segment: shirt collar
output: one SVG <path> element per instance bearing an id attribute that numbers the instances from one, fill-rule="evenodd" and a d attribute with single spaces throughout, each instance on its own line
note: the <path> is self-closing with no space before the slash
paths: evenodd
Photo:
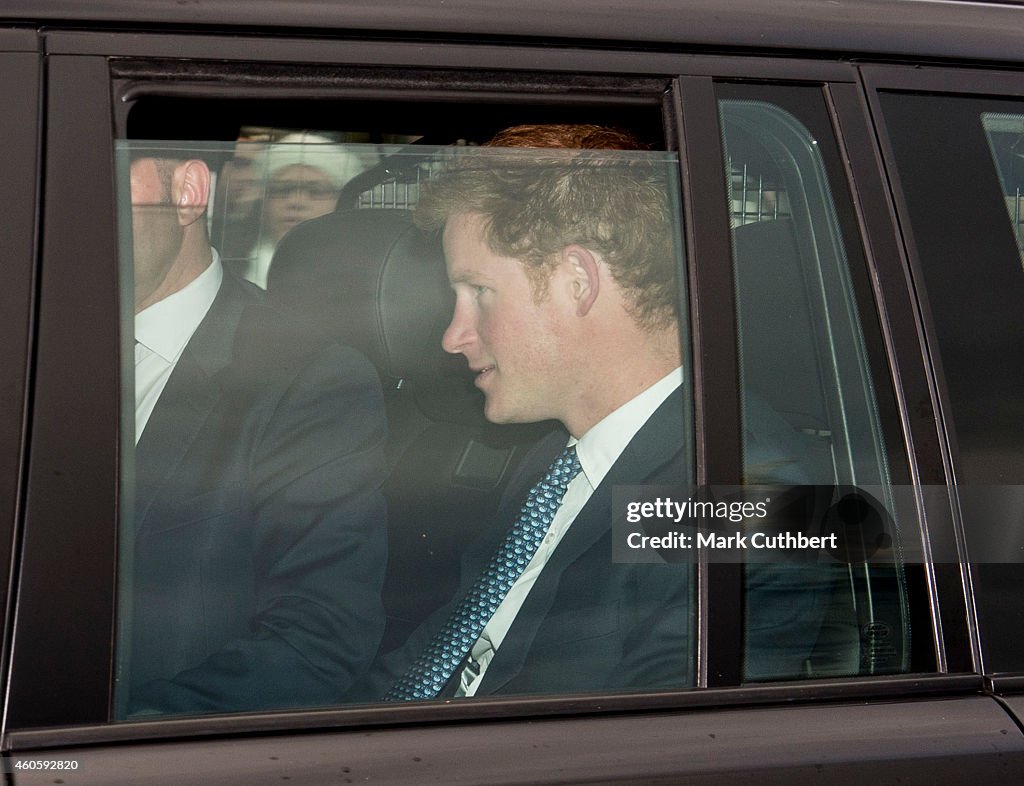
<path id="1" fill-rule="evenodd" d="M 582 470 L 592 488 L 596 489 L 612 466 L 635 435 L 670 394 L 681 386 L 683 381 L 682 367 L 679 366 L 641 393 L 612 412 L 592 427 L 575 443 Z M 568 445 L 575 444 L 571 438 Z"/>
<path id="2" fill-rule="evenodd" d="M 135 340 L 169 363 L 179 356 L 208 311 L 214 300 L 223 280 L 223 270 L 217 251 L 213 250 L 212 262 L 199 276 L 180 290 L 146 308 L 135 316 Z"/>

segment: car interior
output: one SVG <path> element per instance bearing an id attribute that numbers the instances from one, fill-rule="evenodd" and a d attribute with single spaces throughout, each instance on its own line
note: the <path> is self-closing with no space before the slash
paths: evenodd
<path id="1" fill-rule="evenodd" d="M 381 651 L 398 647 L 424 618 L 449 599 L 457 587 L 460 555 L 467 544 L 467 522 L 486 520 L 497 509 L 505 486 L 530 447 L 558 424 L 494 425 L 483 418 L 483 400 L 462 357 L 447 355 L 439 345 L 452 304 L 439 237 L 417 229 L 411 216 L 419 186 L 448 151 L 481 144 L 500 129 L 521 122 L 589 122 L 628 128 L 655 149 L 665 149 L 660 107 L 442 102 L 432 101 L 428 112 L 409 111 L 418 105 L 362 101 L 219 101 L 159 96 L 136 100 L 125 123 L 130 138 L 196 140 L 225 144 L 244 138 L 251 127 L 279 135 L 298 129 L 354 128 L 359 131 L 327 132 L 340 142 L 354 140 L 377 147 L 377 162 L 343 186 L 334 212 L 300 224 L 285 236 L 274 253 L 267 286 L 268 301 L 307 320 L 312 328 L 361 350 L 375 366 L 383 384 L 389 427 L 387 454 L 390 474 L 384 488 L 389 510 L 389 560 L 383 598 L 388 620 Z M 831 337 L 821 332 L 827 305 L 815 291 L 824 253 L 816 244 L 798 167 L 783 140 L 768 146 L 751 132 L 749 112 L 739 107 L 724 116 L 731 127 L 732 222 L 746 418 L 776 423 L 776 436 L 802 467 L 811 467 L 804 482 L 828 486 L 869 482 L 844 463 L 843 431 L 830 425 L 845 419 L 841 394 L 830 388 Z M 905 671 L 911 655 L 905 577 L 896 555 L 888 565 L 850 564 L 829 571 L 830 599 L 815 652 L 798 677 L 888 673 Z M 871 482 L 888 483 L 884 460 L 878 459 Z M 224 165 L 225 153 L 211 156 L 211 168 Z"/>

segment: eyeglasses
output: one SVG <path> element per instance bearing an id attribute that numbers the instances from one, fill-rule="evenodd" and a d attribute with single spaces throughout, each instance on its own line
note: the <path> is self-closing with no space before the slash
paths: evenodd
<path id="1" fill-rule="evenodd" d="M 267 184 L 267 196 L 273 199 L 282 199 L 290 197 L 297 192 L 311 200 L 327 200 L 336 198 L 339 192 L 332 184 L 313 181 L 287 180 L 275 180 Z"/>

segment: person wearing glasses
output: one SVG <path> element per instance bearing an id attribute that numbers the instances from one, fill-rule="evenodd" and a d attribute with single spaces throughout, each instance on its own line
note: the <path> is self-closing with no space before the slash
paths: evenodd
<path id="1" fill-rule="evenodd" d="M 342 187 L 367 167 L 357 154 L 319 135 L 304 132 L 288 134 L 269 146 L 267 153 L 267 178 L 257 242 L 254 253 L 242 267 L 241 276 L 266 290 L 273 253 L 281 239 L 296 225 L 327 214 L 335 209 Z"/>

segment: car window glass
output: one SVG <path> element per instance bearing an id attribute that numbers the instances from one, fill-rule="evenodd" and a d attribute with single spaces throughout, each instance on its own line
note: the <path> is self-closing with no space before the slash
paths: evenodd
<path id="1" fill-rule="evenodd" d="M 688 564 L 620 565 L 610 560 L 611 483 L 693 482 L 687 373 L 672 369 L 687 342 L 679 332 L 678 160 L 674 154 L 622 151 L 553 152 L 350 143 L 310 133 L 300 138 L 234 142 L 119 142 L 123 298 L 136 306 L 125 354 L 124 430 L 116 708 L 118 718 L 324 706 L 448 695 L 543 694 L 687 687 L 693 683 L 694 572 Z M 605 282 L 605 302 L 621 290 L 629 329 L 644 342 L 654 334 L 675 357 L 643 397 L 586 432 L 572 449 L 585 469 L 551 461 L 569 442 L 560 394 L 569 384 L 545 321 L 582 291 L 581 310 L 593 307 L 599 263 L 601 259 L 626 259 Z M 434 185 L 435 205 L 491 184 L 516 222 L 532 221 L 531 241 L 547 249 L 556 213 L 571 229 L 565 283 L 552 272 L 548 290 L 535 288 L 553 254 L 521 251 L 522 239 L 488 239 L 470 217 L 448 238 L 448 271 L 437 226 L 424 228 L 423 183 Z M 447 618 L 463 614 L 454 638 L 470 636 L 470 651 L 430 653 L 425 671 L 446 660 L 444 684 L 426 690 L 416 656 L 428 651 Z M 536 526 L 531 511 L 563 493 L 576 513 Z M 615 462 L 624 433 L 642 432 L 623 462 Z M 549 208 L 559 183 L 578 196 Z M 530 566 L 533 548 L 546 563 L 542 571 Z M 467 183 L 443 188 L 458 173 Z"/>
<path id="2" fill-rule="evenodd" d="M 768 101 L 722 98 L 720 105 L 730 196 L 744 432 L 744 468 L 747 482 L 802 484 L 813 487 L 824 502 L 869 549 L 813 564 L 780 565 L 771 577 L 760 564 L 747 565 L 748 598 L 756 592 L 791 594 L 793 619 L 819 618 L 822 624 L 813 651 L 791 659 L 785 677 L 895 673 L 910 668 L 909 594 L 902 550 L 903 533 L 893 492 L 892 443 L 886 437 L 851 271 L 851 264 L 822 152 L 830 140 L 816 137 L 790 109 Z M 750 648 L 750 641 L 769 638 L 780 652 L 790 645 L 785 624 L 760 614 L 750 602 L 746 609 L 747 678 L 756 681 L 772 675 Z M 857 507 L 866 501 L 883 513 L 885 523 Z M 807 92 L 786 104 L 807 111 Z M 874 347 L 876 364 L 882 348 Z"/>
<path id="3" fill-rule="evenodd" d="M 994 163 L 998 173 L 1012 228 L 1021 256 L 1024 263 L 1024 202 L 1022 202 L 1022 188 L 1024 188 L 1024 116 L 987 112 L 982 114 L 982 124 L 985 130 Z"/>
<path id="4" fill-rule="evenodd" d="M 950 436 L 959 505 L 977 607 L 982 625 L 984 666 L 987 671 L 1020 671 L 1024 666 L 1020 644 L 1013 632 L 1024 618 L 1024 606 L 1015 600 L 1020 582 L 1021 531 L 1006 523 L 1019 520 L 1020 485 L 1024 480 L 1024 399 L 1015 393 L 1024 385 L 1024 365 L 1019 358 L 1024 335 L 1020 314 L 1024 298 L 1017 202 L 1020 185 L 1019 146 L 1023 108 L 1020 101 L 985 97 L 882 92 L 880 98 L 904 201 L 931 331 L 930 350 L 941 380 L 943 419 Z"/>
<path id="5" fill-rule="evenodd" d="M 125 439 L 118 653 L 117 717 L 275 709 L 425 698 L 683 688 L 695 684 L 695 554 L 611 560 L 600 544 L 615 539 L 613 487 L 672 484 L 691 493 L 694 474 L 682 269 L 676 156 L 670 153 L 593 151 L 570 161 L 556 152 L 348 141 L 359 135 L 249 128 L 234 142 L 120 142 L 123 299 L 135 303 L 134 340 L 126 350 Z M 869 355 L 842 231 L 818 143 L 793 113 L 769 102 L 723 98 L 721 104 L 735 253 L 746 483 L 811 489 L 831 507 L 869 489 L 887 516 L 880 532 L 856 531 L 871 542 L 870 553 L 837 560 L 815 549 L 797 556 L 760 552 L 744 569 L 744 677 L 751 681 L 893 673 L 910 668 L 909 592 L 891 486 L 894 452 L 875 389 L 880 350 Z M 604 419 L 567 434 L 577 409 L 561 404 L 594 369 L 564 375 L 566 346 L 553 364 L 543 350 L 551 341 L 553 253 L 530 250 L 560 237 L 575 271 L 577 249 L 598 248 L 609 275 L 606 292 L 621 293 L 642 351 L 671 316 L 671 343 L 682 367 Z M 519 511 L 555 454 L 573 439 L 591 493 L 572 488 L 534 555 L 532 544 L 498 596 L 476 597 L 507 537 L 518 550 Z M 490 200 L 515 218 L 495 229 L 467 208 L 431 218 L 432 204 L 501 187 Z M 483 604 L 482 631 L 469 624 L 467 647 L 434 651 L 469 597 Z M 614 446 L 605 465 L 593 458 L 599 438 Z M 439 659 L 448 663 L 428 688 L 424 675 Z M 655 449 L 668 452 L 650 466 L 633 459 Z M 568 638 L 588 642 L 567 657 L 558 654 Z M 513 284 L 522 302 L 504 299 Z"/>
<path id="6" fill-rule="evenodd" d="M 243 277 L 266 290 L 270 262 L 278 242 L 289 229 L 301 222 L 332 212 L 336 207 L 343 188 L 357 176 L 377 165 L 389 152 L 389 144 L 370 144 L 361 140 L 367 134 L 302 131 L 265 127 L 250 126 L 241 128 L 231 153 L 217 171 L 214 198 L 210 214 L 211 241 L 227 263 L 236 266 Z M 379 188 L 366 191 L 364 200 L 377 200 L 390 207 L 410 206 L 416 203 L 407 188 L 385 193 L 383 183 Z M 391 145 L 413 138 L 391 136 Z"/>

